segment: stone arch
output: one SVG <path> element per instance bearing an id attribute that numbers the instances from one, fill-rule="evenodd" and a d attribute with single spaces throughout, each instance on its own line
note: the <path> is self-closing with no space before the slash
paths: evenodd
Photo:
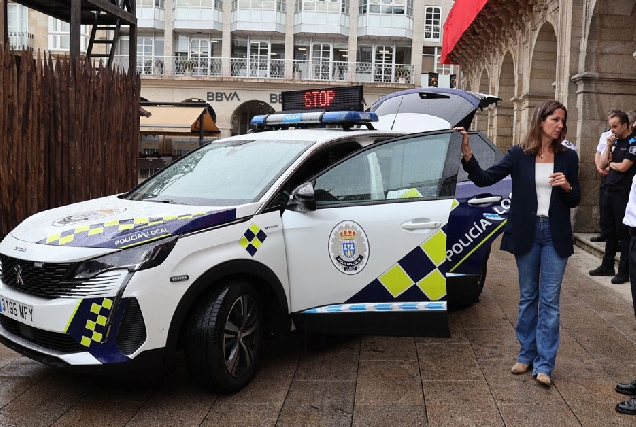
<path id="1" fill-rule="evenodd" d="M 549 22 L 545 22 L 537 34 L 531 58 L 529 89 L 530 95 L 535 101 L 533 105 L 544 99 L 553 99 L 555 96 L 555 87 L 558 44 L 554 27 Z"/>
<path id="2" fill-rule="evenodd" d="M 241 135 L 246 133 L 250 128 L 250 122 L 253 117 L 257 115 L 271 114 L 275 112 L 275 109 L 270 105 L 263 101 L 257 100 L 251 100 L 243 103 L 236 108 L 232 114 L 231 119 L 231 135 Z"/>
<path id="3" fill-rule="evenodd" d="M 489 124 L 489 110 L 488 109 L 484 110 L 477 110 L 474 117 L 472 125 L 472 129 L 483 132 L 484 134 L 488 134 Z M 490 94 L 490 81 L 488 71 L 487 69 L 483 69 L 481 75 L 479 79 L 479 84 L 477 92 L 486 94 Z"/>
<path id="4" fill-rule="evenodd" d="M 515 79 L 513 58 L 511 52 L 507 51 L 504 55 L 500 68 L 497 91 L 496 95 L 501 98 L 497 105 L 495 110 L 493 127 L 494 129 L 493 142 L 504 152 L 513 145 L 514 109 L 513 101 L 515 94 Z"/>
<path id="5" fill-rule="evenodd" d="M 544 21 L 538 32 L 533 34 L 534 41 L 531 43 L 532 49 L 530 53 L 530 71 L 529 76 L 524 82 L 524 88 L 527 88 L 527 92 L 523 96 L 519 119 L 519 126 L 515 131 L 515 137 L 522 138 L 526 131 L 533 110 L 536 105 L 544 99 L 555 99 L 557 72 L 556 74 L 558 43 L 554 28 L 551 23 Z"/>

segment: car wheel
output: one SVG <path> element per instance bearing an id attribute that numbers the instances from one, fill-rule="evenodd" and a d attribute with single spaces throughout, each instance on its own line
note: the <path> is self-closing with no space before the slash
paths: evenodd
<path id="1" fill-rule="evenodd" d="M 490 254 L 492 248 L 488 248 L 488 249 L 482 260 L 478 282 L 478 292 L 476 299 L 477 301 L 481 294 L 486 280 L 487 272 L 487 267 Z"/>
<path id="2" fill-rule="evenodd" d="M 235 392 L 244 387 L 252 378 L 259 361 L 263 331 L 263 317 L 261 301 L 254 286 L 243 280 L 228 283 L 203 297 L 193 310 L 186 325 L 185 353 L 186 363 L 191 377 L 201 386 L 207 389 L 220 392 Z"/>

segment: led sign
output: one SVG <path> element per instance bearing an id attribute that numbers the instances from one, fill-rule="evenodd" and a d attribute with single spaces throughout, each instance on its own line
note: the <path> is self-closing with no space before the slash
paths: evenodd
<path id="1" fill-rule="evenodd" d="M 310 89 L 298 91 L 285 91 L 281 93 L 283 111 L 350 111 L 363 111 L 363 101 L 362 97 L 363 91 L 362 86 L 344 86 L 342 87 L 334 87 L 322 89 Z"/>

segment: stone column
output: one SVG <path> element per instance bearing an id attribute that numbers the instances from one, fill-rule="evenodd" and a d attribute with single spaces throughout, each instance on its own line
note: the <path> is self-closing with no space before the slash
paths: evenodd
<path id="1" fill-rule="evenodd" d="M 573 227 L 577 232 L 594 232 L 598 230 L 599 217 L 598 196 L 600 177 L 596 170 L 594 159 L 599 136 L 606 127 L 606 120 L 599 120 L 598 111 L 608 112 L 610 108 L 604 108 L 599 103 L 599 93 L 598 84 L 599 74 L 594 72 L 587 72 L 572 76 L 572 80 L 576 86 L 576 91 L 578 118 L 568 116 L 568 128 L 570 121 L 576 120 L 576 138 L 580 162 L 579 167 L 579 179 L 581 187 L 581 200 L 577 209 L 577 213 Z"/>
<path id="2" fill-rule="evenodd" d="M 231 77 L 231 49 L 232 45 L 231 22 L 231 8 L 232 2 L 227 0 L 223 1 L 223 17 L 222 48 L 222 78 Z"/>
<path id="3" fill-rule="evenodd" d="M 295 8 L 294 0 L 286 0 L 286 20 L 285 43 L 285 74 L 284 78 L 290 81 L 293 77 L 293 63 L 294 41 L 294 30 Z"/>
<path id="4" fill-rule="evenodd" d="M 421 78 L 422 70 L 422 54 L 424 42 L 424 27 L 426 4 L 425 2 L 414 2 L 413 9 L 413 27 L 412 50 L 411 63 L 413 66 L 413 76 L 414 78 L 413 83 L 417 88 L 422 86 Z"/>
<path id="5" fill-rule="evenodd" d="M 348 72 L 347 81 L 351 83 L 356 83 L 357 81 L 356 65 L 357 61 L 357 47 L 358 25 L 358 21 L 360 0 L 350 0 L 349 19 L 349 27 L 348 50 Z"/>
<path id="6" fill-rule="evenodd" d="M 171 56 L 169 60 L 164 60 L 164 74 L 170 76 L 174 75 L 175 68 L 175 63 L 174 59 L 175 55 L 174 44 L 174 30 L 175 8 L 175 0 L 164 0 L 164 56 Z"/>

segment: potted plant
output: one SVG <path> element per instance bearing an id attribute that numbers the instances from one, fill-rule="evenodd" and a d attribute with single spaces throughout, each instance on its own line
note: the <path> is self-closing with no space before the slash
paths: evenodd
<path id="1" fill-rule="evenodd" d="M 191 58 L 185 58 L 185 59 L 181 61 L 182 66 L 185 74 L 187 75 L 191 75 L 194 67 L 194 60 Z"/>
<path id="2" fill-rule="evenodd" d="M 410 67 L 409 67 L 405 65 L 400 65 L 396 67 L 396 76 L 398 83 L 407 83 L 407 80 L 410 80 Z"/>
<path id="3" fill-rule="evenodd" d="M 299 66 L 298 64 L 294 64 L 293 71 L 293 78 L 298 80 L 302 79 L 302 71 Z"/>

